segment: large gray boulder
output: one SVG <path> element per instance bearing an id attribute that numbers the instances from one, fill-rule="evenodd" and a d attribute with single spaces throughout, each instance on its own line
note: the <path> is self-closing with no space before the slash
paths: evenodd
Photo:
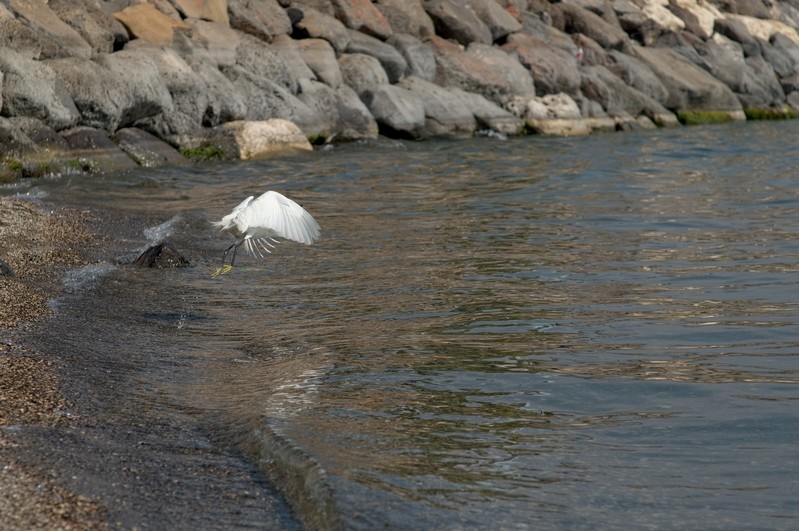
<path id="1" fill-rule="evenodd" d="M 379 60 L 387 74 L 391 83 L 395 83 L 401 79 L 406 75 L 408 66 L 406 61 L 400 53 L 390 45 L 383 42 L 373 37 L 349 29 L 350 41 L 346 49 L 346 53 L 361 53 L 372 56 Z"/>
<path id="2" fill-rule="evenodd" d="M 271 44 L 276 51 L 282 56 L 291 73 L 292 77 L 299 83 L 305 80 L 316 80 L 317 76 L 314 72 L 308 65 L 300 52 L 300 48 L 299 44 L 302 40 L 296 40 L 287 35 L 279 35 L 272 40 Z"/>
<path id="3" fill-rule="evenodd" d="M 57 43 L 50 37 L 45 35 L 43 40 L 37 31 L 33 28 L 23 19 L 18 19 L 15 14 L 2 4 L 0 4 L 0 46 L 12 48 L 16 52 L 25 57 L 31 59 L 40 59 L 43 53 L 43 49 L 50 47 L 56 47 Z M 47 51 L 44 56 L 48 56 Z"/>
<path id="4" fill-rule="evenodd" d="M 67 89 L 81 115 L 80 124 L 112 132 L 122 127 L 133 125 L 138 120 L 174 110 L 171 96 L 159 73 L 155 62 L 146 54 L 133 50 L 123 50 L 112 54 L 99 55 L 94 61 L 69 58 L 46 61 Z"/>
<path id="5" fill-rule="evenodd" d="M 407 70 L 406 74 L 409 76 L 415 76 L 425 80 L 433 82 L 436 77 L 436 66 L 435 51 L 429 42 L 422 41 L 410 34 L 395 33 L 386 42 L 393 47 L 400 53 L 407 63 Z"/>
<path id="6" fill-rule="evenodd" d="M 576 53 L 578 48 L 571 36 L 551 25 L 546 23 L 532 13 L 526 12 L 522 12 L 522 29 L 519 33 L 529 35 L 553 47 L 558 48 L 566 52 L 573 57 Z"/>
<path id="7" fill-rule="evenodd" d="M 0 148 L 6 157 L 10 156 L 15 158 L 19 158 L 27 155 L 35 150 L 37 146 L 34 141 L 25 134 L 20 128 L 15 126 L 10 119 L 4 117 L 0 117 Z M 5 167 L 0 166 L 0 180 L 4 182 L 7 177 L 5 173 Z"/>
<path id="8" fill-rule="evenodd" d="M 413 77 L 408 77 L 399 82 L 397 86 L 414 93 L 422 101 L 425 115 L 425 125 L 416 132 L 421 136 L 426 138 L 435 137 L 455 137 L 472 136 L 476 130 L 477 124 L 471 111 L 464 100 L 453 96 L 450 91 L 438 85 Z"/>
<path id="9" fill-rule="evenodd" d="M 56 131 L 40 120 L 32 117 L 14 116 L 6 120 L 18 131 L 22 133 L 33 142 L 35 147 L 34 152 L 49 158 L 57 159 L 68 147 L 64 139 Z"/>
<path id="10" fill-rule="evenodd" d="M 252 76 L 269 80 L 283 87 L 293 94 L 297 94 L 297 83 L 293 77 L 290 69 L 280 54 L 270 45 L 250 35 L 244 34 L 236 51 L 236 65 L 251 73 Z"/>
<path id="11" fill-rule="evenodd" d="M 48 0 L 47 5 L 61 20 L 77 32 L 90 45 L 93 53 L 111 53 L 122 48 L 129 39 L 128 33 L 123 25 L 112 16 L 100 8 L 96 3 L 89 0 Z"/>
<path id="12" fill-rule="evenodd" d="M 337 88 L 342 82 L 342 74 L 336 56 L 335 50 L 329 42 L 323 39 L 313 38 L 309 38 L 296 41 L 297 50 L 301 58 L 314 74 L 315 78 L 327 84 L 333 88 Z"/>
<path id="13" fill-rule="evenodd" d="M 513 96 L 513 88 L 509 82 L 508 72 L 504 69 L 507 65 L 503 59 L 501 67 L 496 61 L 487 60 L 487 54 L 481 54 L 476 51 L 470 54 L 460 46 L 452 42 L 436 37 L 432 37 L 428 40 L 434 48 L 436 55 L 436 81 L 439 85 L 450 88 L 455 87 L 482 95 L 488 99 L 500 105 Z"/>
<path id="14" fill-rule="evenodd" d="M 73 158 L 77 160 L 86 162 L 86 167 L 92 171 L 98 173 L 115 171 L 130 170 L 137 168 L 138 164 L 113 142 L 104 131 L 86 126 L 81 126 L 60 132 L 66 142 Z"/>
<path id="15" fill-rule="evenodd" d="M 757 39 L 752 36 L 747 27 L 740 19 L 726 18 L 719 18 L 715 20 L 714 28 L 715 32 L 720 34 L 740 44 L 746 56 L 756 56 L 761 54 L 760 44 Z"/>
<path id="16" fill-rule="evenodd" d="M 565 29 L 567 33 L 574 34 L 583 34 L 597 42 L 604 48 L 609 49 L 623 49 L 628 45 L 629 39 L 628 35 L 620 27 L 613 25 L 591 11 L 582 8 L 576 5 L 563 3 L 561 9 L 564 17 Z"/>
<path id="17" fill-rule="evenodd" d="M 779 33 L 771 37 L 768 44 L 762 46 L 763 56 L 773 67 L 776 73 L 782 80 L 791 77 L 799 72 L 799 43 Z"/>
<path id="18" fill-rule="evenodd" d="M 533 36 L 524 34 L 512 34 L 501 48 L 510 53 L 515 53 L 521 63 L 531 71 L 536 85 L 536 92 L 540 94 L 552 94 L 565 93 L 573 96 L 578 94 L 581 80 L 576 57 L 565 50 L 550 45 Z"/>
<path id="19" fill-rule="evenodd" d="M 654 72 L 643 62 L 632 56 L 616 50 L 612 50 L 608 53 L 615 63 L 612 71 L 622 79 L 626 84 L 651 97 L 662 104 L 666 102 L 669 96 L 669 92 Z"/>
<path id="20" fill-rule="evenodd" d="M 738 97 L 745 107 L 767 107 L 781 104 L 786 99 L 773 68 L 760 56 L 745 57 L 742 46 L 738 43 L 720 34 L 716 34 L 709 40 L 696 44 L 697 49 L 703 57 L 705 68 L 712 76 L 726 84 Z M 763 44 L 768 47 L 768 42 Z"/>
<path id="21" fill-rule="evenodd" d="M 669 94 L 664 106 L 673 111 L 703 110 L 710 111 L 727 111 L 731 117 L 740 119 L 744 118 L 740 102 L 730 88 L 673 50 L 664 48 L 651 48 L 634 46 L 636 56 L 648 66 L 658 77 L 663 83 Z"/>
<path id="22" fill-rule="evenodd" d="M 461 1 L 457 0 L 427 0 L 423 5 L 429 16 L 433 20 L 437 35 L 446 39 L 451 39 L 464 45 L 474 42 L 490 44 L 494 41 L 491 30 L 479 17 L 475 11 Z"/>
<path id="23" fill-rule="evenodd" d="M 578 58 L 578 65 L 599 65 L 607 67 L 612 67 L 615 63 L 610 54 L 594 40 L 582 34 L 574 34 L 573 37 L 576 44 L 582 49 L 581 58 Z"/>
<path id="24" fill-rule="evenodd" d="M 154 136 L 141 129 L 135 128 L 123 128 L 111 135 L 111 140 L 134 161 L 140 166 L 146 167 L 177 166 L 186 164 L 190 161 L 184 157 L 173 147 Z"/>
<path id="25" fill-rule="evenodd" d="M 292 29 L 291 22 L 285 11 L 276 0 L 226 0 L 230 27 L 251 35 L 266 41 L 271 41 L 275 36 L 291 33 Z"/>
<path id="26" fill-rule="evenodd" d="M 737 95 L 744 108 L 772 108 L 782 106 L 785 102 L 786 96 L 772 65 L 765 60 L 763 56 L 746 57 L 746 63 L 752 76 L 755 83 L 749 86 L 747 91 Z"/>
<path id="27" fill-rule="evenodd" d="M 515 18 L 495 0 L 464 0 L 464 8 L 472 10 L 477 16 L 488 28 L 491 34 L 492 41 L 497 41 L 512 33 L 520 31 L 522 27 L 521 23 Z"/>
<path id="28" fill-rule="evenodd" d="M 652 97 L 628 85 L 604 66 L 596 65 L 587 67 L 582 70 L 582 80 L 581 91 L 584 96 L 599 103 L 607 114 L 614 118 L 638 117 L 642 115 L 659 124 L 674 124 L 676 120 L 672 113 Z"/>
<path id="29" fill-rule="evenodd" d="M 335 0 L 334 5 L 336 18 L 342 21 L 344 25 L 353 30 L 384 40 L 390 36 L 393 31 L 390 24 L 380 11 L 376 8 L 371 0 Z"/>
<path id="30" fill-rule="evenodd" d="M 531 97 L 535 96 L 535 87 L 533 78 L 529 70 L 520 63 L 516 54 L 507 52 L 498 48 L 478 43 L 471 43 L 466 50 L 467 54 L 472 55 L 488 66 L 495 72 L 505 79 L 508 92 L 514 96 Z"/>
<path id="31" fill-rule="evenodd" d="M 457 88 L 450 88 L 449 90 L 451 97 L 460 99 L 473 115 L 476 121 L 478 129 L 492 131 L 500 133 L 504 135 L 518 135 L 523 131 L 524 125 L 523 120 L 480 95 L 462 90 Z"/>
<path id="32" fill-rule="evenodd" d="M 425 112 L 424 103 L 418 95 L 412 92 L 395 85 L 383 85 L 371 90 L 366 91 L 360 96 L 378 124 L 380 133 L 391 138 L 400 138 L 415 139 L 420 138 L 419 131 L 425 126 Z"/>
<path id="33" fill-rule="evenodd" d="M 421 0 L 381 0 L 376 5 L 377 8 L 389 22 L 395 34 L 399 33 L 412 35 L 418 38 L 424 38 L 435 34 L 435 28 L 432 20 L 422 6 Z"/>
<path id="34" fill-rule="evenodd" d="M 319 11 L 310 7 L 299 5 L 293 5 L 286 11 L 293 25 L 294 32 L 293 36 L 298 39 L 313 38 L 318 38 L 327 40 L 339 54 L 346 50 L 350 42 L 350 33 L 344 24 L 333 16 Z"/>
<path id="35" fill-rule="evenodd" d="M 333 140 L 348 141 L 376 138 L 378 133 L 378 124 L 353 89 L 345 85 L 341 85 L 337 90 L 325 84 L 309 80 L 302 83 L 299 98 L 310 108 L 315 111 L 327 121 L 324 135 L 318 135 L 328 142 Z"/>
<path id="36" fill-rule="evenodd" d="M 55 71 L 43 62 L 35 61 L 24 56 L 7 47 L 0 47 L 0 70 L 3 74 L 2 81 L 2 115 L 7 116 L 25 116 L 39 119 L 55 130 L 65 129 L 76 125 L 81 117 L 66 86 L 58 77 Z"/>
<path id="37" fill-rule="evenodd" d="M 702 57 L 700 66 L 706 70 L 714 77 L 728 86 L 735 92 L 745 92 L 751 81 L 751 72 L 746 63 L 743 51 L 740 44 L 718 33 L 709 40 L 696 43 L 696 50 Z"/>
<path id="38" fill-rule="evenodd" d="M 42 59 L 68 57 L 79 57 L 88 60 L 92 55 L 92 48 L 81 36 L 80 34 L 60 19 L 50 8 L 44 0 L 28 0 L 24 1 L 10 1 L 5 3 L 3 15 L 10 14 L 28 27 L 35 36 L 41 46 L 38 58 Z M 0 15 L 0 20 L 5 17 Z M 14 47 L 13 40 L 10 44 Z"/>
<path id="39" fill-rule="evenodd" d="M 231 82 L 235 89 L 243 98 L 247 107 L 246 121 L 263 121 L 275 118 L 291 121 L 299 126 L 308 137 L 325 136 L 327 132 L 327 123 L 325 117 L 321 116 L 296 96 L 284 87 L 264 77 L 255 76 L 249 71 L 238 65 L 223 69 L 225 75 Z"/>
<path id="40" fill-rule="evenodd" d="M 354 54 L 343 54 L 339 59 L 340 71 L 345 85 L 352 88 L 358 95 L 367 90 L 373 89 L 381 85 L 389 84 L 389 80 L 387 75 L 381 64 L 376 58 L 363 54 L 358 53 Z"/>
<path id="41" fill-rule="evenodd" d="M 191 134 L 197 129 L 202 127 L 209 103 L 208 96 L 209 91 L 202 79 L 188 63 L 172 48 L 142 44 L 132 48 L 151 58 L 156 66 L 159 74 L 170 94 L 173 103 L 172 107 L 156 115 L 138 120 L 137 125 L 174 145 L 181 145 L 181 139 L 184 135 Z"/>
<path id="42" fill-rule="evenodd" d="M 246 100 L 229 79 L 210 61 L 203 61 L 191 58 L 187 62 L 192 68 L 195 74 L 200 78 L 202 86 L 205 87 L 207 104 L 202 120 L 203 126 L 212 127 L 230 121 L 244 120 L 249 112 Z"/>

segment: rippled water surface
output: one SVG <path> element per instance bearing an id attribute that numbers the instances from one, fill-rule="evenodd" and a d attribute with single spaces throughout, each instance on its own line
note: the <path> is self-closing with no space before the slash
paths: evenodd
<path id="1" fill-rule="evenodd" d="M 77 281 L 62 304 L 65 344 L 93 352 L 94 363 L 119 374 L 119 412 L 134 408 L 187 417 L 216 444 L 232 446 L 283 490 L 300 519 L 313 527 L 449 529 L 470 528 L 611 529 L 615 528 L 790 529 L 799 525 L 799 414 L 799 304 L 799 157 L 795 148 L 798 123 L 701 127 L 567 139 L 547 138 L 349 145 L 305 155 L 199 169 L 146 170 L 112 177 L 66 176 L 11 190 L 95 211 L 110 234 L 106 264 L 135 257 L 147 244 L 166 237 L 188 257 L 194 268 L 166 271 L 99 266 L 93 285 Z M 213 233 L 206 220 L 219 218 L 249 194 L 276 189 L 303 204 L 322 225 L 323 240 L 311 247 L 285 243 L 265 259 L 241 258 L 231 274 L 210 279 L 229 240 Z M 92 314 L 91 326 L 73 325 Z"/>

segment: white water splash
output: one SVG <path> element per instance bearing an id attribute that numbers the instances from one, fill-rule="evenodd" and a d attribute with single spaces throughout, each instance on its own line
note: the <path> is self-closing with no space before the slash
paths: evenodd
<path id="1" fill-rule="evenodd" d="M 486 129 L 482 130 L 478 130 L 476 133 L 476 136 L 479 136 L 501 140 L 507 140 L 507 135 L 498 131 L 491 129 Z"/>
<path id="2" fill-rule="evenodd" d="M 147 247 L 158 244 L 163 241 L 173 233 L 175 225 L 181 218 L 181 214 L 177 214 L 165 222 L 164 222 L 156 226 L 144 229 L 143 234 L 147 239 L 148 243 Z"/>
<path id="3" fill-rule="evenodd" d="M 116 268 L 112 263 L 105 262 L 87 265 L 67 271 L 62 277 L 62 281 L 67 291 L 75 293 L 93 288 L 97 281 L 103 276 Z"/>

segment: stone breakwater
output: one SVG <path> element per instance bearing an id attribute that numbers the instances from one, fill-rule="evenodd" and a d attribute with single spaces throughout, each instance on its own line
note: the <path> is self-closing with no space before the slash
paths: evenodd
<path id="1" fill-rule="evenodd" d="M 623 130 L 690 123 L 694 120 L 742 119 L 758 116 L 791 116 L 799 104 L 799 0 L 761 0 L 223 0 L 0 0 L 0 112 L 0 181 L 58 171 L 102 171 L 187 162 L 191 158 L 250 158 L 283 148 L 310 149 L 312 144 L 370 139 L 382 135 L 395 138 L 468 137 L 477 134 L 583 134 L 599 130 Z"/>

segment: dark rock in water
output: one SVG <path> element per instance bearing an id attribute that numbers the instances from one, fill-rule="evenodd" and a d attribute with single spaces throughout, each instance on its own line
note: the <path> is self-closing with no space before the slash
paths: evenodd
<path id="1" fill-rule="evenodd" d="M 15 274 L 13 270 L 7 263 L 2 260 L 0 260 L 0 276 L 14 276 Z"/>
<path id="2" fill-rule="evenodd" d="M 129 170 L 139 167 L 136 163 L 110 139 L 104 131 L 86 126 L 79 126 L 60 133 L 66 142 L 74 159 L 78 161 L 88 160 L 87 170 L 96 172 Z"/>
<path id="3" fill-rule="evenodd" d="M 166 242 L 162 242 L 150 247 L 145 251 L 134 261 L 134 265 L 141 267 L 174 268 L 183 267 L 188 267 L 190 263 L 175 247 Z"/>
<path id="4" fill-rule="evenodd" d="M 170 145 L 143 130 L 135 128 L 123 128 L 113 134 L 111 138 L 126 154 L 143 167 L 153 167 L 169 165 L 177 166 L 187 164 L 189 161 Z"/>

